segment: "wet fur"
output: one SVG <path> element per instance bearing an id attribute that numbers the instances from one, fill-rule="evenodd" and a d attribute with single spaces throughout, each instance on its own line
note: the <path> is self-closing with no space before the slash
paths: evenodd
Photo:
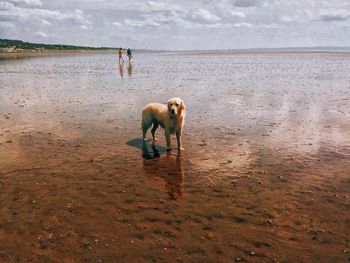
<path id="1" fill-rule="evenodd" d="M 143 110 L 142 115 L 142 123 L 143 139 L 145 140 L 148 129 L 152 126 L 152 130 L 151 131 L 153 139 L 153 145 L 156 141 L 155 132 L 160 125 L 164 130 L 165 135 L 167 143 L 168 150 L 171 150 L 170 134 L 176 134 L 178 146 L 179 150 L 183 149 L 181 142 L 181 137 L 184 124 L 185 114 L 185 105 L 181 99 L 177 98 L 173 98 L 168 101 L 167 105 L 163 104 L 155 103 L 148 104 Z"/>

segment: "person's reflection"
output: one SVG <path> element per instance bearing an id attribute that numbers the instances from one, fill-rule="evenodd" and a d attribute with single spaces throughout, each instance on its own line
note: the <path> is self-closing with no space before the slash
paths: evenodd
<path id="1" fill-rule="evenodd" d="M 160 178 L 164 180 L 166 189 L 168 193 L 171 200 L 177 200 L 182 197 L 183 193 L 184 171 L 182 165 L 182 157 L 180 151 L 176 156 L 168 152 L 165 156 L 160 158 L 158 150 L 153 146 L 152 149 L 154 154 L 144 151 L 144 150 L 148 150 L 143 148 L 143 164 L 145 175 L 150 178 Z"/>
<path id="2" fill-rule="evenodd" d="M 132 75 L 133 66 L 132 65 L 130 61 L 129 61 L 127 69 L 128 73 L 128 76 L 131 77 Z"/>
<path id="3" fill-rule="evenodd" d="M 124 72 L 124 62 L 119 62 L 119 71 L 121 78 L 123 78 Z"/>

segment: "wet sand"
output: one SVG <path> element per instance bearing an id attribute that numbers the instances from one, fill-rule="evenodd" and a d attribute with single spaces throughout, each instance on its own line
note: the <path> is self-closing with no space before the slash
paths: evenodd
<path id="1" fill-rule="evenodd" d="M 350 58 L 341 54 L 327 55 L 310 53 L 285 55 L 275 54 L 216 55 L 212 54 L 183 55 L 179 54 L 140 54 L 131 66 L 126 63 L 120 67 L 116 57 L 105 54 L 86 56 L 45 57 L 0 62 L 0 262 L 278 262 L 348 262 L 350 255 Z M 156 154 L 148 143 L 146 153 L 141 141 L 140 114 L 143 106 L 149 102 L 164 102 L 171 96 L 181 96 L 187 105 L 187 116 L 183 141 L 185 150 L 180 155 L 176 149 L 166 154 L 164 137 L 159 130 Z"/>

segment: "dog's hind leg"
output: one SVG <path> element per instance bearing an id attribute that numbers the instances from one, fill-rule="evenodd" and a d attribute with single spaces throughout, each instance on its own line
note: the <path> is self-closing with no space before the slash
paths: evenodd
<path id="1" fill-rule="evenodd" d="M 143 140 L 146 140 L 146 135 L 148 130 L 152 123 L 144 120 L 142 120 L 142 126 L 143 136 Z"/>
<path id="2" fill-rule="evenodd" d="M 156 140 L 157 140 L 155 136 L 155 133 L 158 127 L 159 127 L 159 123 L 157 122 L 156 121 L 153 125 L 151 132 L 153 139 L 153 144 L 155 144 Z"/>

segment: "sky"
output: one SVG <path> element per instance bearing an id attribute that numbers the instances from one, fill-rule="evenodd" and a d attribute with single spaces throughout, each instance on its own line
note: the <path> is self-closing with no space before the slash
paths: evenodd
<path id="1" fill-rule="evenodd" d="M 137 49 L 188 50 L 234 49 L 255 48 L 293 47 L 332 46 L 350 46 L 350 0 L 192 0 L 156 0 L 150 1 L 130 0 L 126 1 L 114 0 L 0 0 L 0 38 L 17 39 L 36 43 L 67 44 L 90 46 L 131 47 Z"/>

